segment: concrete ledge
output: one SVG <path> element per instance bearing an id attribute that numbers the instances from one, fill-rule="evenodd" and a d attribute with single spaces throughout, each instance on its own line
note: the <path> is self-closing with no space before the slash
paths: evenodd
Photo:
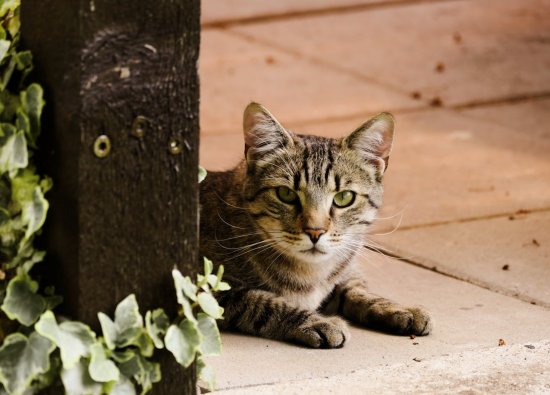
<path id="1" fill-rule="evenodd" d="M 455 394 L 459 393 L 478 394 L 524 394 L 529 393 L 550 394 L 550 340 L 537 343 L 519 344 L 465 352 L 424 360 L 415 361 L 370 369 L 358 370 L 348 374 L 337 375 L 332 377 L 301 380 L 278 384 L 248 387 L 216 392 L 223 395 L 237 394 L 241 395 L 252 394 L 258 395 L 265 394 L 348 394 L 382 393 L 405 394 Z"/>

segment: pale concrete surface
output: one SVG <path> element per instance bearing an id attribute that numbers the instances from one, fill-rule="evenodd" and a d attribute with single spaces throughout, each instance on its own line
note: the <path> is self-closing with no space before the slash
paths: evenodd
<path id="1" fill-rule="evenodd" d="M 433 313 L 436 323 L 434 334 L 421 338 L 396 337 L 353 327 L 351 340 L 340 350 L 311 350 L 283 343 L 224 332 L 222 357 L 209 359 L 217 373 L 219 388 L 229 393 L 341 393 L 550 393 L 548 371 L 550 329 L 550 246 L 550 0 L 467 0 L 355 1 L 251 2 L 206 0 L 203 5 L 205 27 L 201 49 L 201 164 L 212 170 L 229 169 L 242 158 L 241 115 L 249 100 L 262 101 L 287 127 L 298 132 L 341 137 L 379 111 L 394 111 L 397 121 L 397 135 L 387 175 L 385 202 L 372 244 L 396 253 L 398 260 L 364 250 L 365 272 L 374 291 L 407 304 L 423 304 Z M 429 104 L 438 97 L 446 109 Z M 495 347 L 502 338 L 511 347 Z"/>
<path id="2" fill-rule="evenodd" d="M 351 337 L 342 349 L 330 350 L 313 350 L 270 340 L 229 333 L 223 333 L 223 356 L 207 359 L 216 370 L 218 388 L 222 389 L 310 378 L 330 376 L 346 373 L 359 369 L 369 369 L 380 366 L 436 356 L 498 345 L 501 338 L 510 344 L 541 340 L 549 337 L 550 315 L 543 307 L 531 305 L 507 296 L 494 293 L 476 286 L 415 267 L 403 262 L 366 251 L 364 269 L 372 291 L 407 305 L 421 304 L 431 312 L 435 321 L 435 329 L 432 335 L 411 339 L 407 336 L 393 336 L 352 326 Z"/>
<path id="3" fill-rule="evenodd" d="M 215 30 L 204 30 L 202 36 L 200 65 L 201 91 L 201 127 L 203 134 L 240 133 L 242 126 L 242 111 L 250 101 L 266 103 L 274 114 L 284 114 L 285 118 L 295 121 L 333 117 L 341 117 L 354 113 L 367 114 L 387 108 L 418 108 L 420 104 L 406 95 L 390 90 L 376 83 L 320 66 L 297 55 L 290 54 L 256 43 L 247 41 L 223 31 Z"/>
<path id="4" fill-rule="evenodd" d="M 278 394 L 292 395 L 305 394 L 344 394 L 349 395 L 370 393 L 375 394 L 389 393 L 398 394 L 550 394 L 550 342 L 546 341 L 539 343 L 520 344 L 459 353 L 430 359 L 378 367 L 374 369 L 356 370 L 350 373 L 323 378 L 303 380 L 222 391 L 217 392 L 221 395 L 237 394 L 242 395 L 253 394 L 257 395 Z"/>
<path id="5" fill-rule="evenodd" d="M 310 12 L 316 12 L 325 10 L 344 9 L 357 6 L 365 6 L 374 5 L 378 6 L 398 2 L 402 2 L 404 0 L 302 0 L 298 1 L 294 0 L 279 0 L 275 1 L 271 0 L 203 0 L 201 3 L 202 11 L 201 22 L 206 25 L 216 23 L 232 22 L 236 20 L 265 18 L 299 14 Z"/>
<path id="6" fill-rule="evenodd" d="M 461 104 L 511 96 L 547 92 L 550 85 L 550 52 L 547 47 L 550 36 L 550 0 L 472 0 L 471 1 L 427 2 L 344 14 L 326 15 L 236 27 L 231 29 L 244 35 L 275 47 L 299 53 L 327 66 L 377 80 L 407 93 L 418 92 L 426 99 L 440 98 L 445 105 Z M 444 70 L 437 72 L 437 65 L 441 63 Z"/>
<path id="7" fill-rule="evenodd" d="M 401 230 L 385 236 L 374 237 L 374 241 L 401 256 L 423 265 L 428 268 L 433 268 L 471 282 L 518 297 L 550 308 L 550 211 L 534 212 L 483 220 Z"/>

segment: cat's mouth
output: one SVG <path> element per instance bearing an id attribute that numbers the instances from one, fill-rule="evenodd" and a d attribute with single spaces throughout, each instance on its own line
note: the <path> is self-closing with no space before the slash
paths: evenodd
<path id="1" fill-rule="evenodd" d="M 323 255 L 327 253 L 319 249 L 315 246 L 314 246 L 309 249 L 299 251 L 302 253 L 314 255 Z"/>

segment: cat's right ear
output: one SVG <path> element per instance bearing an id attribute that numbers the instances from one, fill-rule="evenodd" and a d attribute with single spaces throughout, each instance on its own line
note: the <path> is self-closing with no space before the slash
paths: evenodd
<path id="1" fill-rule="evenodd" d="M 277 150 L 286 148 L 294 144 L 291 134 L 284 129 L 283 127 L 269 111 L 260 104 L 252 102 L 246 107 L 243 117 L 243 128 L 245 144 L 245 158 L 254 160 L 268 153 L 273 153 Z"/>

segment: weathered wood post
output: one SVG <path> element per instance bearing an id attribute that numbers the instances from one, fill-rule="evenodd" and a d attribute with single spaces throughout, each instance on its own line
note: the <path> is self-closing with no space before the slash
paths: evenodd
<path id="1" fill-rule="evenodd" d="M 198 88 L 197 64 L 200 35 L 200 0 L 115 1 L 109 0 L 22 0 L 22 45 L 33 52 L 37 81 L 44 85 L 47 101 L 40 144 L 45 172 L 53 177 L 55 188 L 48 195 L 51 205 L 48 223 L 44 232 L 48 252 L 47 275 L 53 275 L 59 292 L 65 296 L 64 309 L 71 316 L 98 328 L 97 311 L 112 314 L 117 303 L 130 293 L 135 293 L 142 310 L 162 306 L 175 311 L 175 300 L 170 270 L 176 265 L 184 274 L 195 276 L 198 258 L 197 179 L 198 151 Z M 155 394 L 182 394 L 195 392 L 195 368 L 184 370 L 169 358 L 163 358 L 163 381 L 155 387 Z"/>

